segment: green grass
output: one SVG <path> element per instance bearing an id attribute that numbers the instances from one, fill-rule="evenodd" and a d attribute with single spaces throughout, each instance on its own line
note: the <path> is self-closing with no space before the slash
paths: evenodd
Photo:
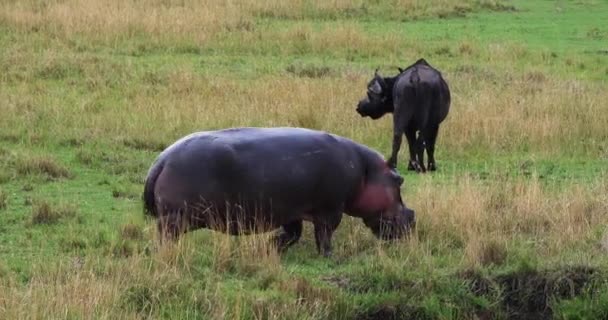
<path id="1" fill-rule="evenodd" d="M 50 20 L 22 25 L 3 14 L 0 19 L 0 318 L 99 318 L 380 319 L 401 318 L 434 319 L 506 318 L 526 315 L 567 319 L 607 317 L 608 309 L 608 253 L 601 243 L 608 235 L 608 118 L 605 107 L 608 72 L 608 30 L 603 22 L 608 2 L 591 1 L 469 1 L 464 4 L 417 6 L 409 12 L 392 10 L 390 1 L 377 1 L 365 6 L 359 2 L 327 9 L 313 1 L 303 10 L 280 6 L 246 13 L 203 36 L 195 29 L 153 29 L 97 25 L 65 32 Z M 301 241 L 281 257 L 267 252 L 265 237 L 228 237 L 204 229 L 185 235 L 179 244 L 159 246 L 154 222 L 144 217 L 140 198 L 147 169 L 161 149 L 189 132 L 233 126 L 303 126 L 327 130 L 353 138 L 389 155 L 392 119 L 362 120 L 353 110 L 375 68 L 390 75 L 422 56 L 443 72 L 453 91 L 452 110 L 441 128 L 437 149 L 439 171 L 425 176 L 405 171 L 407 147 L 403 145 L 398 168 L 405 178 L 404 199 L 418 214 L 418 230 L 411 240 L 389 244 L 377 242 L 360 221 L 346 217 L 334 237 L 335 255 L 327 260 L 317 255 L 309 224 Z M 25 7 L 39 5 L 24 0 Z"/>

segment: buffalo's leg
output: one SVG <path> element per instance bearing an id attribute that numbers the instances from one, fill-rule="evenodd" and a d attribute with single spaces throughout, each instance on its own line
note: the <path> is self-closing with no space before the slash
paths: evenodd
<path id="1" fill-rule="evenodd" d="M 395 128 L 394 130 L 392 148 L 392 152 L 390 157 L 387 163 L 390 168 L 396 168 L 397 164 L 398 155 L 401 145 L 402 141 L 403 131 L 400 129 Z"/>
<path id="2" fill-rule="evenodd" d="M 417 140 L 416 141 L 416 164 L 417 166 L 415 168 L 417 172 L 425 172 L 426 170 L 424 164 L 425 139 L 423 132 L 421 131 L 418 136 Z"/>
<path id="3" fill-rule="evenodd" d="M 407 128 L 406 127 L 405 133 L 408 144 L 410 157 L 407 169 L 411 171 L 415 170 L 417 171 L 416 166 L 417 168 L 416 157 L 416 131 L 415 127 L 411 126 Z"/>
<path id="4" fill-rule="evenodd" d="M 320 216 L 320 218 L 313 221 L 314 226 L 315 238 L 318 251 L 321 254 L 325 257 L 331 256 L 332 251 L 331 242 L 331 238 L 333 234 L 340 222 L 342 217 L 341 211 L 330 214 Z"/>
<path id="5" fill-rule="evenodd" d="M 295 221 L 281 226 L 281 230 L 279 234 L 275 238 L 275 242 L 279 251 L 279 252 L 283 252 L 287 250 L 287 248 L 296 243 L 300 239 L 302 232 L 303 227 L 303 223 L 300 219 L 300 221 Z"/>
<path id="6" fill-rule="evenodd" d="M 429 128 L 429 129 L 425 135 L 426 141 L 426 147 L 428 158 L 428 170 L 431 171 L 435 171 L 436 169 L 436 165 L 434 155 L 435 144 L 438 133 L 439 127 L 439 125 L 434 125 Z"/>

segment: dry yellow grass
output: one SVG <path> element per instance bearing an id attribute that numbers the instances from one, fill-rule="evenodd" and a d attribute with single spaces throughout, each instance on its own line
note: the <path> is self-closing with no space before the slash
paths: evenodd
<path id="1" fill-rule="evenodd" d="M 423 274 L 446 273 L 537 259 L 546 264 L 585 263 L 607 253 L 608 182 L 604 171 L 597 177 L 584 173 L 588 180 L 566 180 L 579 168 L 568 168 L 563 181 L 553 185 L 526 168 L 529 161 L 579 157 L 597 162 L 608 157 L 605 102 L 608 98 L 604 83 L 557 76 L 544 69 L 552 57 L 517 43 L 483 43 L 467 39 L 455 44 L 422 44 L 406 34 L 373 31 L 354 20 L 319 25 L 309 18 L 331 20 L 336 17 L 391 13 L 386 17 L 396 19 L 463 14 L 475 6 L 500 6 L 493 1 L 407 0 L 379 1 L 377 7 L 362 1 L 333 0 L 260 1 L 90 0 L 38 1 L 0 1 L 0 26 L 19 39 L 0 54 L 0 138 L 13 145 L 43 149 L 45 144 L 63 143 L 57 157 L 75 173 L 76 181 L 60 180 L 55 183 L 77 183 L 96 189 L 102 166 L 116 166 L 117 184 L 127 184 L 125 170 L 139 178 L 145 172 L 143 154 L 152 158 L 159 148 L 192 131 L 239 126 L 299 126 L 326 130 L 358 140 L 388 155 L 390 148 L 391 116 L 375 121 L 359 118 L 354 109 L 374 71 L 360 60 L 383 59 L 400 62 L 401 67 L 430 52 L 444 58 L 429 61 L 441 69 L 452 89 L 452 111 L 441 128 L 437 148 L 440 171 L 423 177 L 406 176 L 404 199 L 418 214 L 418 228 L 409 240 L 382 245 L 359 220 L 346 217 L 334 237 L 334 257 L 326 263 L 317 258 L 309 224 L 300 243 L 290 249 L 303 256 L 286 263 L 273 249 L 268 234 L 236 238 L 215 232 L 196 231 L 174 244 L 159 245 L 154 224 L 115 224 L 116 238 L 87 251 L 69 250 L 52 264 L 32 255 L 33 270 L 16 274 L 0 260 L 0 319 L 29 318 L 154 318 L 180 310 L 192 317 L 242 319 L 328 318 L 354 305 L 350 295 L 344 308 L 336 298 L 344 292 L 334 286 L 315 283 L 319 272 L 372 273 L 396 280 L 411 271 Z M 277 61 L 284 65 L 301 56 L 325 57 L 337 52 L 338 61 L 320 62 L 247 76 L 218 67 L 208 72 L 199 55 L 185 63 L 178 57 L 136 56 L 156 47 L 171 52 L 181 40 L 195 52 L 212 41 L 219 54 L 251 54 L 262 70 Z M 0 213 L 12 211 L 23 190 L 33 191 L 29 179 L 24 186 L 9 173 L 0 194 Z M 52 157 L 21 164 L 23 176 L 33 171 L 68 177 L 64 168 Z M 492 161 L 496 157 L 517 167 L 515 174 L 494 164 L 487 170 L 446 170 L 457 161 Z M 254 22 L 271 17 L 297 20 L 268 27 Z M 0 169 L 13 168 L 11 152 L 0 151 Z M 510 67 L 524 59 L 540 65 L 521 72 Z M 418 279 L 407 290 L 428 289 L 432 280 Z M 124 149 L 109 150 L 114 144 L 139 151 L 130 157 Z M 79 172 L 98 174 L 83 184 Z M 115 50 L 128 43 L 136 49 Z M 396 6 L 405 12 L 390 12 Z M 404 145 L 401 160 L 408 153 Z M 36 233 L 26 229 L 29 238 Z"/>
<path id="2" fill-rule="evenodd" d="M 66 139 L 81 136 L 105 141 L 109 137 L 121 141 L 128 138 L 155 145 L 160 141 L 168 143 L 188 132 L 236 126 L 302 126 L 333 131 L 373 146 L 386 154 L 389 149 L 391 126 L 390 115 L 378 121 L 359 118 L 354 111 L 357 101 L 362 97 L 369 74 L 345 72 L 336 77 L 320 78 L 301 78 L 289 76 L 269 76 L 250 81 L 222 78 L 208 78 L 182 69 L 159 75 L 170 80 L 151 87 L 139 85 L 126 89 L 124 100 L 91 113 L 85 104 L 68 106 L 56 95 L 41 97 L 28 90 L 12 93 L 4 92 L 5 102 L 0 107 L 5 115 L 0 121 L 15 133 L 26 132 L 26 136 L 60 137 Z M 608 121 L 603 103 L 608 97 L 600 84 L 570 80 L 529 80 L 530 75 L 509 75 L 493 84 L 491 75 L 445 72 L 452 88 L 454 99 L 452 111 L 442 126 L 437 148 L 439 153 L 450 152 L 462 153 L 466 150 L 477 149 L 492 152 L 506 152 L 510 150 L 524 150 L 536 153 L 555 155 L 581 150 L 583 154 L 601 152 L 601 142 L 608 140 L 608 135 L 605 125 Z M 47 107 L 31 112 L 21 112 L 24 103 L 31 99 L 34 105 L 44 103 Z M 45 120 L 42 126 L 24 127 L 17 125 L 35 122 L 41 118 Z M 79 126 L 65 127 L 64 123 L 78 123 Z M 115 117 L 118 111 L 124 116 Z"/>
<path id="3" fill-rule="evenodd" d="M 542 186 L 538 178 L 519 180 L 508 179 L 491 183 L 484 183 L 464 175 L 453 185 L 437 185 L 428 180 L 411 197 L 414 206 L 420 211 L 419 222 L 437 241 L 464 248 L 463 264 L 467 267 L 492 263 L 501 264 L 508 253 L 509 245 L 523 239 L 530 239 L 529 247 L 544 260 L 559 256 L 561 252 L 577 247 L 592 239 L 594 230 L 608 222 L 608 202 L 606 196 L 606 185 L 602 183 L 586 186 L 573 186 L 559 192 L 551 191 Z M 594 255 L 593 250 L 585 253 L 588 259 Z M 497 257 L 499 261 L 494 261 L 493 256 Z"/>
<path id="4" fill-rule="evenodd" d="M 203 2 L 193 1 L 160 1 L 156 0 L 142 1 L 112 1 L 72 0 L 70 1 L 54 1 L 42 2 L 34 1 L 2 2 L 0 19 L 5 23 L 26 31 L 43 31 L 63 37 L 69 37 L 75 35 L 83 35 L 94 41 L 103 41 L 107 43 L 117 39 L 128 38 L 145 35 L 154 40 L 166 39 L 172 37 L 188 37 L 202 43 L 225 28 L 246 25 L 247 16 L 242 13 L 242 6 L 232 2 L 209 0 Z"/>
<path id="5" fill-rule="evenodd" d="M 128 273 L 120 273 L 107 277 L 98 275 L 88 266 L 82 266 L 80 261 L 75 260 L 71 263 L 67 263 L 53 271 L 41 270 L 25 285 L 17 282 L 4 280 L 0 282 L 0 315 L 5 319 L 34 319 L 65 318 L 69 317 L 110 319 L 118 315 L 123 319 L 125 314 L 117 313 L 114 306 L 118 306 L 123 284 Z"/>
<path id="6" fill-rule="evenodd" d="M 68 257 L 58 266 L 39 266 L 27 283 L 19 283 L 6 277 L 0 278 L 0 313 L 4 318 L 61 318 L 68 317 L 113 319 L 117 317 L 125 319 L 153 316 L 164 300 L 190 287 L 186 279 L 194 279 L 203 272 L 196 259 L 211 246 L 211 271 L 205 271 L 202 285 L 193 299 L 204 314 L 222 318 L 238 319 L 251 316 L 267 319 L 281 319 L 306 312 L 322 318 L 331 313 L 333 289 L 312 284 L 304 278 L 295 278 L 286 272 L 278 256 L 269 245 L 269 235 L 233 237 L 214 232 L 202 244 L 199 237 L 186 237 L 178 243 L 154 246 L 151 261 L 142 253 L 118 261 L 104 258 L 90 261 Z M 366 268 L 385 275 L 398 275 L 407 270 L 432 268 L 435 255 L 462 252 L 460 264 L 464 269 L 492 264 L 500 265 L 513 258 L 511 245 L 527 238 L 529 250 L 540 259 L 553 259 L 566 250 L 575 250 L 591 240 L 594 228 L 607 222 L 608 204 L 606 184 L 585 187 L 577 186 L 555 193 L 547 190 L 534 178 L 531 183 L 512 179 L 490 185 L 463 175 L 454 185 L 438 184 L 430 177 L 426 178 L 419 188 L 410 191 L 410 204 L 419 211 L 417 231 L 410 240 L 388 246 L 380 245 L 359 220 L 346 218 L 335 236 L 335 258 L 339 261 L 367 252 Z M 285 295 L 281 298 L 253 298 L 241 287 L 233 297 L 225 296 L 222 279 L 229 272 L 255 278 Z M 580 263 L 592 258 L 595 250 L 587 250 L 569 259 Z M 154 227 L 145 232 L 146 241 L 158 244 Z M 313 242 L 308 230 L 301 242 Z"/>
<path id="7" fill-rule="evenodd" d="M 195 294 L 183 298 L 196 307 L 192 309 L 193 314 L 211 316 L 223 319 L 241 319 L 252 315 L 265 319 L 283 319 L 307 312 L 322 318 L 328 313 L 331 291 L 311 285 L 305 278 L 294 282 L 285 274 L 276 253 L 268 250 L 268 237 L 263 235 L 245 237 L 241 240 L 214 233 L 211 243 L 198 244 L 192 241 L 182 241 L 154 247 L 151 260 L 142 253 L 121 260 L 69 257 L 57 265 L 36 265 L 29 280 L 25 284 L 8 277 L 0 277 L 0 315 L 4 319 L 92 318 L 107 319 L 130 319 L 151 317 L 170 300 L 185 294 Z M 221 281 L 224 275 L 235 272 L 259 279 L 286 295 L 279 299 L 258 298 L 253 300 L 243 287 L 232 297 L 226 297 Z M 199 246 L 214 246 L 211 257 L 213 269 L 211 274 L 202 269 L 192 259 L 205 250 Z M 202 279 L 193 279 L 193 273 L 201 273 L 208 275 Z M 189 292 L 193 285 L 197 289 Z M 155 241 L 153 233 L 150 240 Z"/>
<path id="8" fill-rule="evenodd" d="M 297 19 L 318 17 L 331 18 L 364 14 L 376 11 L 389 17 L 418 17 L 460 15 L 472 10 L 473 5 L 492 9 L 501 8 L 496 1 L 477 2 L 473 1 L 439 0 L 426 1 L 414 0 L 399 0 L 383 1 L 372 5 L 360 0 L 334 0 L 330 1 L 314 0 L 301 0 L 289 1 L 265 0 L 261 1 L 241 0 L 226 1 L 214 0 L 197 1 L 187 0 L 167 0 L 123 1 L 109 0 L 99 1 L 87 0 L 47 1 L 43 2 L 28 0 L 22 1 L 3 1 L 0 5 L 0 21 L 25 31 L 43 31 L 59 36 L 86 35 L 91 40 L 103 41 L 107 43 L 113 40 L 148 35 L 154 40 L 167 39 L 171 37 L 186 37 L 202 43 L 219 32 L 227 30 L 251 30 L 253 26 L 252 19 L 257 16 Z"/>

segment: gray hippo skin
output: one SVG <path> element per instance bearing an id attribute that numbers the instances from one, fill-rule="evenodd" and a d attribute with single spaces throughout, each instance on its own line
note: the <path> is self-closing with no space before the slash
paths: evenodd
<path id="1" fill-rule="evenodd" d="M 401 198 L 400 189 L 403 179 L 388 167 L 380 154 L 351 140 L 325 132 L 299 128 L 235 128 L 231 129 L 193 133 L 179 140 L 162 152 L 149 170 L 145 184 L 143 197 L 145 214 L 156 217 L 161 238 L 177 238 L 180 233 L 201 228 L 208 228 L 234 235 L 266 232 L 282 228 L 275 240 L 282 251 L 299 240 L 303 221 L 313 222 L 318 251 L 325 256 L 331 255 L 331 236 L 340 223 L 343 212 L 362 219 L 377 237 L 384 239 L 398 238 L 406 235 L 415 223 L 414 211 L 407 209 Z"/>

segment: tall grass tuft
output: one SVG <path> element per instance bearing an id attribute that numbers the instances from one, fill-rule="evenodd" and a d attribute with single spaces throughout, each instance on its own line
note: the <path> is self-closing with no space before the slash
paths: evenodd
<path id="1" fill-rule="evenodd" d="M 8 204 L 8 200 L 9 196 L 7 192 L 6 192 L 1 189 L 0 190 L 0 210 L 2 210 L 6 208 Z"/>
<path id="2" fill-rule="evenodd" d="M 414 206 L 420 214 L 418 218 L 420 229 L 418 235 L 421 242 L 432 241 L 446 249 L 455 249 L 464 251 L 462 264 L 472 266 L 494 264 L 500 265 L 509 258 L 512 245 L 527 238 L 538 239 L 531 248 L 543 256 L 553 256 L 567 249 L 571 250 L 594 240 L 593 235 L 597 227 L 607 223 L 605 213 L 608 208 L 602 199 L 594 196 L 606 188 L 600 185 L 584 188 L 572 186 L 561 192 L 555 193 L 539 182 L 538 178 L 533 178 L 529 181 L 517 179 L 508 179 L 498 183 L 486 184 L 465 176 L 459 178 L 455 185 L 437 185 L 428 179 L 413 196 Z"/>
<path id="3" fill-rule="evenodd" d="M 22 175 L 41 174 L 53 179 L 66 178 L 70 178 L 71 176 L 70 172 L 66 168 L 59 164 L 53 159 L 49 157 L 33 157 L 21 159 L 17 162 L 16 167 L 18 174 Z"/>
<path id="4" fill-rule="evenodd" d="M 53 205 L 45 201 L 38 201 L 32 209 L 31 220 L 31 224 L 35 225 L 40 224 L 53 224 L 64 218 L 70 218 L 76 216 L 77 212 L 76 208 L 72 206 L 68 205 Z"/>

